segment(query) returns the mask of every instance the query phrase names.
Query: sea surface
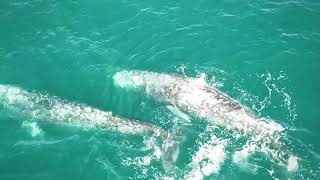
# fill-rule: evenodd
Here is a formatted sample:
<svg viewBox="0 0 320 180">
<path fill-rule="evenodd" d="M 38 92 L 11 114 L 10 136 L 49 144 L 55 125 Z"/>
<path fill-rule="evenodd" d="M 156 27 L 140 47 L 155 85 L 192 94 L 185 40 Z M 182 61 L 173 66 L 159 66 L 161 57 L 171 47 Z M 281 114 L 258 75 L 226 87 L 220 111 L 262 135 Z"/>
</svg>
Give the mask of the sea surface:
<svg viewBox="0 0 320 180">
<path fill-rule="evenodd" d="M 282 179 L 320 179 L 320 121 L 319 117 L 320 87 L 320 2 L 316 0 L 224 0 L 175 1 L 161 0 L 59 0 L 0 0 L 0 92 L 17 89 L 14 93 L 0 93 L 0 180 L 11 180 L 77 179 L 86 180 L 115 179 L 215 179 L 229 180 Z M 143 93 L 117 87 L 114 83 L 114 76 L 117 72 L 139 70 L 203 79 L 252 110 L 260 117 L 266 117 L 282 125 L 285 129 L 281 137 L 284 141 L 287 152 L 291 152 L 291 162 L 287 162 L 289 155 L 282 161 L 268 157 L 259 152 L 241 153 L 246 143 L 246 137 L 233 138 L 225 128 L 214 125 L 191 114 L 185 114 L 156 101 Z M 74 126 L 56 123 L 52 120 L 62 118 L 56 114 L 64 111 L 63 105 L 52 114 L 49 104 L 47 111 L 36 108 L 42 105 L 41 97 L 47 104 L 67 102 L 75 107 L 79 104 L 103 111 L 110 112 L 115 116 L 152 124 L 167 131 L 173 131 L 185 121 L 184 116 L 191 119 L 180 134 L 177 160 L 171 164 L 172 168 L 166 168 L 161 158 L 161 141 L 155 140 L 148 134 L 125 134 L 118 132 L 78 125 Z"/>
</svg>

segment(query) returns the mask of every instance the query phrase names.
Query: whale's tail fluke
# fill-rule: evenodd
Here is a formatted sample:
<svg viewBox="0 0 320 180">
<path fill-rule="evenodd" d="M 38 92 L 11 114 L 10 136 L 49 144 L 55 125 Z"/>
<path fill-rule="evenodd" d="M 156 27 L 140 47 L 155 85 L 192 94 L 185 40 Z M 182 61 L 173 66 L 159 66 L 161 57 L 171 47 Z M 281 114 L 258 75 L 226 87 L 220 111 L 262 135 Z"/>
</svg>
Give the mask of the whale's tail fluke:
<svg viewBox="0 0 320 180">
<path fill-rule="evenodd" d="M 168 133 L 166 138 L 164 140 L 162 146 L 162 160 L 163 166 L 165 170 L 170 170 L 173 168 L 174 164 L 178 158 L 180 145 L 182 141 L 182 135 L 180 130 L 172 129 L 168 131 Z"/>
<path fill-rule="evenodd" d="M 167 108 L 173 113 L 177 116 L 175 120 L 175 122 L 172 128 L 167 132 L 166 136 L 163 140 L 162 151 L 163 152 L 162 159 L 164 169 L 167 171 L 172 169 L 174 164 L 178 158 L 180 146 L 184 139 L 183 135 L 186 129 L 190 124 L 190 117 L 186 114 L 180 111 L 180 109 L 174 106 L 168 105 Z"/>
<path fill-rule="evenodd" d="M 167 171 L 172 170 L 176 161 L 178 158 L 180 145 L 183 141 L 183 132 L 181 127 L 174 126 L 170 129 L 166 131 L 162 129 L 155 129 L 154 134 L 162 139 L 162 144 L 159 150 L 161 150 L 161 159 L 164 170 Z"/>
</svg>

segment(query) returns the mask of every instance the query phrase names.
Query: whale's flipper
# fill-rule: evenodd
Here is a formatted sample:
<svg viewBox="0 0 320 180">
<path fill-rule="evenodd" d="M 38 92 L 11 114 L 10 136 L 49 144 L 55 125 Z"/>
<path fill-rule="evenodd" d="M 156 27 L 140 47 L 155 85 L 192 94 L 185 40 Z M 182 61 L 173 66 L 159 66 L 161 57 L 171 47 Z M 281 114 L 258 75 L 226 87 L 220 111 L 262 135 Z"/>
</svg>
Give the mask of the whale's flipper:
<svg viewBox="0 0 320 180">
<path fill-rule="evenodd" d="M 178 107 L 170 105 L 165 106 L 174 114 L 176 115 L 187 124 L 189 124 L 191 122 L 190 117 L 190 116 L 180 110 Z"/>
</svg>

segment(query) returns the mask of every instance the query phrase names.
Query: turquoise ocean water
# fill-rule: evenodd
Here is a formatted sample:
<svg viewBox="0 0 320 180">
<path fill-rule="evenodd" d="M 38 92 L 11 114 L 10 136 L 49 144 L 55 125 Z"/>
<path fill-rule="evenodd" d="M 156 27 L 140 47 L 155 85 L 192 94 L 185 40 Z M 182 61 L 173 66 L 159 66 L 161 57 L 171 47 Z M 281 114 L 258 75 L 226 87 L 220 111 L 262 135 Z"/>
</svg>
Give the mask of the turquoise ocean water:
<svg viewBox="0 0 320 180">
<path fill-rule="evenodd" d="M 209 0 L 191 1 L 167 1 L 151 0 L 147 1 L 107 0 L 78 1 L 74 0 L 59 1 L 53 0 L 1 0 L 0 8 L 0 93 L 5 87 L 13 89 L 18 86 L 21 90 L 10 95 L 2 93 L 0 99 L 0 180 L 24 179 L 188 179 L 266 179 L 320 179 L 320 125 L 319 118 L 320 84 L 320 3 L 315 0 L 273 0 L 238 1 L 234 0 L 218 1 Z M 184 128 L 180 140 L 180 149 L 177 160 L 169 170 L 165 170 L 162 160 L 158 157 L 160 142 L 154 142 L 149 134 L 131 135 L 94 128 L 56 124 L 49 121 L 50 115 L 41 110 L 37 110 L 37 98 L 31 97 L 33 92 L 50 104 L 56 100 L 73 104 L 80 104 L 112 113 L 117 116 L 149 123 L 167 130 L 173 130 L 183 121 L 179 113 L 169 110 L 166 105 L 160 103 L 140 92 L 119 88 L 113 84 L 113 74 L 124 70 L 142 70 L 152 72 L 176 74 L 183 76 L 197 78 L 205 76 L 207 82 L 215 84 L 222 91 L 251 109 L 261 117 L 268 117 L 279 123 L 285 128 L 283 136 L 285 146 L 297 159 L 298 165 L 281 163 L 260 153 L 254 153 L 237 161 L 234 154 L 240 151 L 246 142 L 246 137 L 232 138 L 224 128 L 218 127 L 212 129 L 212 125 L 190 114 L 191 123 Z M 22 91 L 31 92 L 24 97 Z M 17 108 L 13 111 L 10 105 Z"/>
</svg>

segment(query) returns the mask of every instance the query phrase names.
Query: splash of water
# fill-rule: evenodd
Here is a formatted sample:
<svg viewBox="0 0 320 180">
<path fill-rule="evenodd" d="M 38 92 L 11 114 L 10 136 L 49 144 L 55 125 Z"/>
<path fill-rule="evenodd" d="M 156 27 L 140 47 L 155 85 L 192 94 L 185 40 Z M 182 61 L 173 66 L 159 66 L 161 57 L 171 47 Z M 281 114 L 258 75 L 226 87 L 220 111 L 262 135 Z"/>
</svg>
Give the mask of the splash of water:
<svg viewBox="0 0 320 180">
<path fill-rule="evenodd" d="M 211 176 L 213 174 L 218 174 L 224 161 L 226 157 L 226 153 L 225 148 L 227 144 L 227 141 L 219 138 L 212 134 L 210 140 L 204 143 L 200 141 L 199 143 L 200 145 L 199 150 L 194 154 L 192 158 L 192 162 L 187 166 L 191 168 L 191 170 L 189 173 L 185 175 L 185 179 L 202 179 L 207 176 Z"/>
</svg>

